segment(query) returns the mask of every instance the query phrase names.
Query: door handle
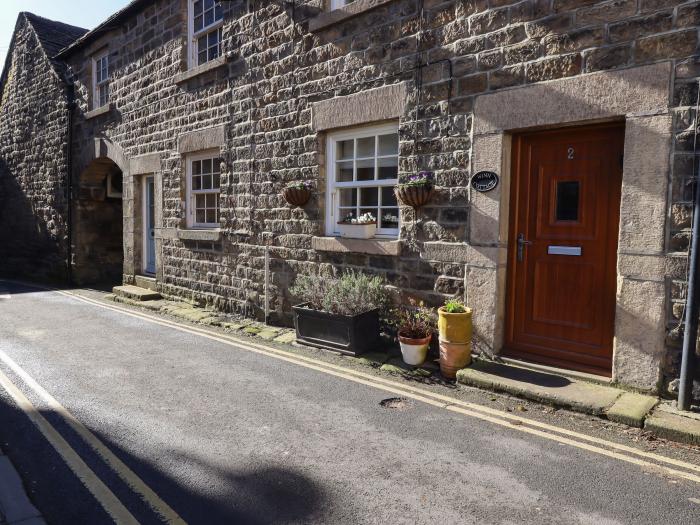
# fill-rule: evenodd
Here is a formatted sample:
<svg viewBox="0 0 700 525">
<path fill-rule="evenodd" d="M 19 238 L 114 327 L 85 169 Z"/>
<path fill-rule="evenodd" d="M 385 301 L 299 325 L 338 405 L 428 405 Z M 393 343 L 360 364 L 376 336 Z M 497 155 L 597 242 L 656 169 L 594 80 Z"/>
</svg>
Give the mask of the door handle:
<svg viewBox="0 0 700 525">
<path fill-rule="evenodd" d="M 518 262 L 522 262 L 524 257 L 524 249 L 526 245 L 531 245 L 532 241 L 526 240 L 523 233 L 519 233 L 517 239 L 517 258 Z"/>
</svg>

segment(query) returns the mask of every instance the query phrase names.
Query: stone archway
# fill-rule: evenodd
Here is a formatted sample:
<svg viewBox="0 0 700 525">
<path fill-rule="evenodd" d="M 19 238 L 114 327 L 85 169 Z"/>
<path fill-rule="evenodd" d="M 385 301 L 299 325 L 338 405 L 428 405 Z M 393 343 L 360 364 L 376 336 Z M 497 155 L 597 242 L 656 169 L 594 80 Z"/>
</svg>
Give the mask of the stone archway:
<svg viewBox="0 0 700 525">
<path fill-rule="evenodd" d="M 122 195 L 124 176 L 122 169 L 110 158 L 100 157 L 91 161 L 79 175 L 78 186 L 73 205 L 72 243 L 73 257 L 73 280 L 77 285 L 100 284 L 111 286 L 122 283 L 124 262 L 123 221 L 123 204 Z"/>
</svg>

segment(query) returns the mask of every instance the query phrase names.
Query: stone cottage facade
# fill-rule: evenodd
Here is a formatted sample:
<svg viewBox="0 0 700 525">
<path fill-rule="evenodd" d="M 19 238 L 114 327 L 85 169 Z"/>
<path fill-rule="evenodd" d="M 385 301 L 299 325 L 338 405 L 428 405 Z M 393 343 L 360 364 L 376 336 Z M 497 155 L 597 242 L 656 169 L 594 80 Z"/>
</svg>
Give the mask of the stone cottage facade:
<svg viewBox="0 0 700 525">
<path fill-rule="evenodd" d="M 663 391 L 677 375 L 692 196 L 693 152 L 698 97 L 700 2 L 693 0 L 230 0 L 136 0 L 91 32 L 74 34 L 70 45 L 43 57 L 25 50 L 22 16 L 2 79 L 0 180 L 23 192 L 70 190 L 29 209 L 49 228 L 42 238 L 78 283 L 117 279 L 129 284 L 148 278 L 165 295 L 184 297 L 219 308 L 288 324 L 293 301 L 288 289 L 297 274 L 330 275 L 350 268 L 380 274 L 400 293 L 436 304 L 457 295 L 474 308 L 475 346 L 483 352 L 602 375 L 633 389 Z M 27 54 L 55 71 L 55 110 L 18 114 L 22 98 L 38 88 L 20 80 Z M 395 201 L 393 186 L 420 170 L 434 171 L 437 190 L 430 203 L 416 211 Z M 345 215 L 371 212 L 380 219 L 375 240 L 338 239 L 337 221 Z M 285 183 L 310 180 L 315 188 L 310 202 L 302 208 L 289 206 L 281 196 Z M 470 183 L 476 173 L 498 183 L 486 192 Z M 54 155 L 38 145 L 53 141 L 71 146 Z M 0 226 L 3 241 L 18 244 L 16 229 Z M 36 263 L 30 246 L 11 257 Z M 23 267 L 3 263 L 3 271 L 19 272 Z M 22 121 L 28 131 L 10 139 Z M 1 199 L 18 200 L 5 190 Z"/>
</svg>

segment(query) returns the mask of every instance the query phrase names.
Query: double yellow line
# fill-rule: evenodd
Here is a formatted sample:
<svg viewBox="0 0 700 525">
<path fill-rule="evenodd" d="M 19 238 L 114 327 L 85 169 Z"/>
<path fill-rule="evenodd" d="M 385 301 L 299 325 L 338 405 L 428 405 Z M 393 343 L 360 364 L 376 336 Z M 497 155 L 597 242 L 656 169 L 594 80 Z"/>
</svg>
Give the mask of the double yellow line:
<svg viewBox="0 0 700 525">
<path fill-rule="evenodd" d="M 151 315 L 99 301 L 66 291 L 52 290 L 75 300 L 155 324 L 208 339 L 244 351 L 256 353 L 319 372 L 437 407 L 455 413 L 488 422 L 496 425 L 625 462 L 672 477 L 700 483 L 700 466 L 577 432 L 488 407 L 455 399 L 421 388 L 296 354 L 227 334 L 223 335 L 201 328 L 182 324 Z M 164 522 L 179 525 L 186 522 L 115 455 L 88 429 L 5 353 L 0 350 L 0 361 L 16 375 L 54 412 L 62 417 L 68 424 L 97 454 Z M 132 525 L 138 522 L 122 503 L 85 463 L 58 432 L 39 412 L 7 375 L 0 371 L 0 384 L 34 424 L 116 523 Z"/>
</svg>

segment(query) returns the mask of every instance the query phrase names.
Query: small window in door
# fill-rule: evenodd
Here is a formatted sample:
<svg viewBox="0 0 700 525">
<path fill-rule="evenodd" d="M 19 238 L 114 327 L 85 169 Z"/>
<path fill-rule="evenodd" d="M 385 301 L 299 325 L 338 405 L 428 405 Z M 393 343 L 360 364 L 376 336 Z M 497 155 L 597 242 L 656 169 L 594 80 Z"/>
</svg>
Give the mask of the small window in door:
<svg viewBox="0 0 700 525">
<path fill-rule="evenodd" d="M 556 189 L 556 221 L 579 221 L 579 193 L 580 185 L 579 181 L 558 181 Z"/>
</svg>

